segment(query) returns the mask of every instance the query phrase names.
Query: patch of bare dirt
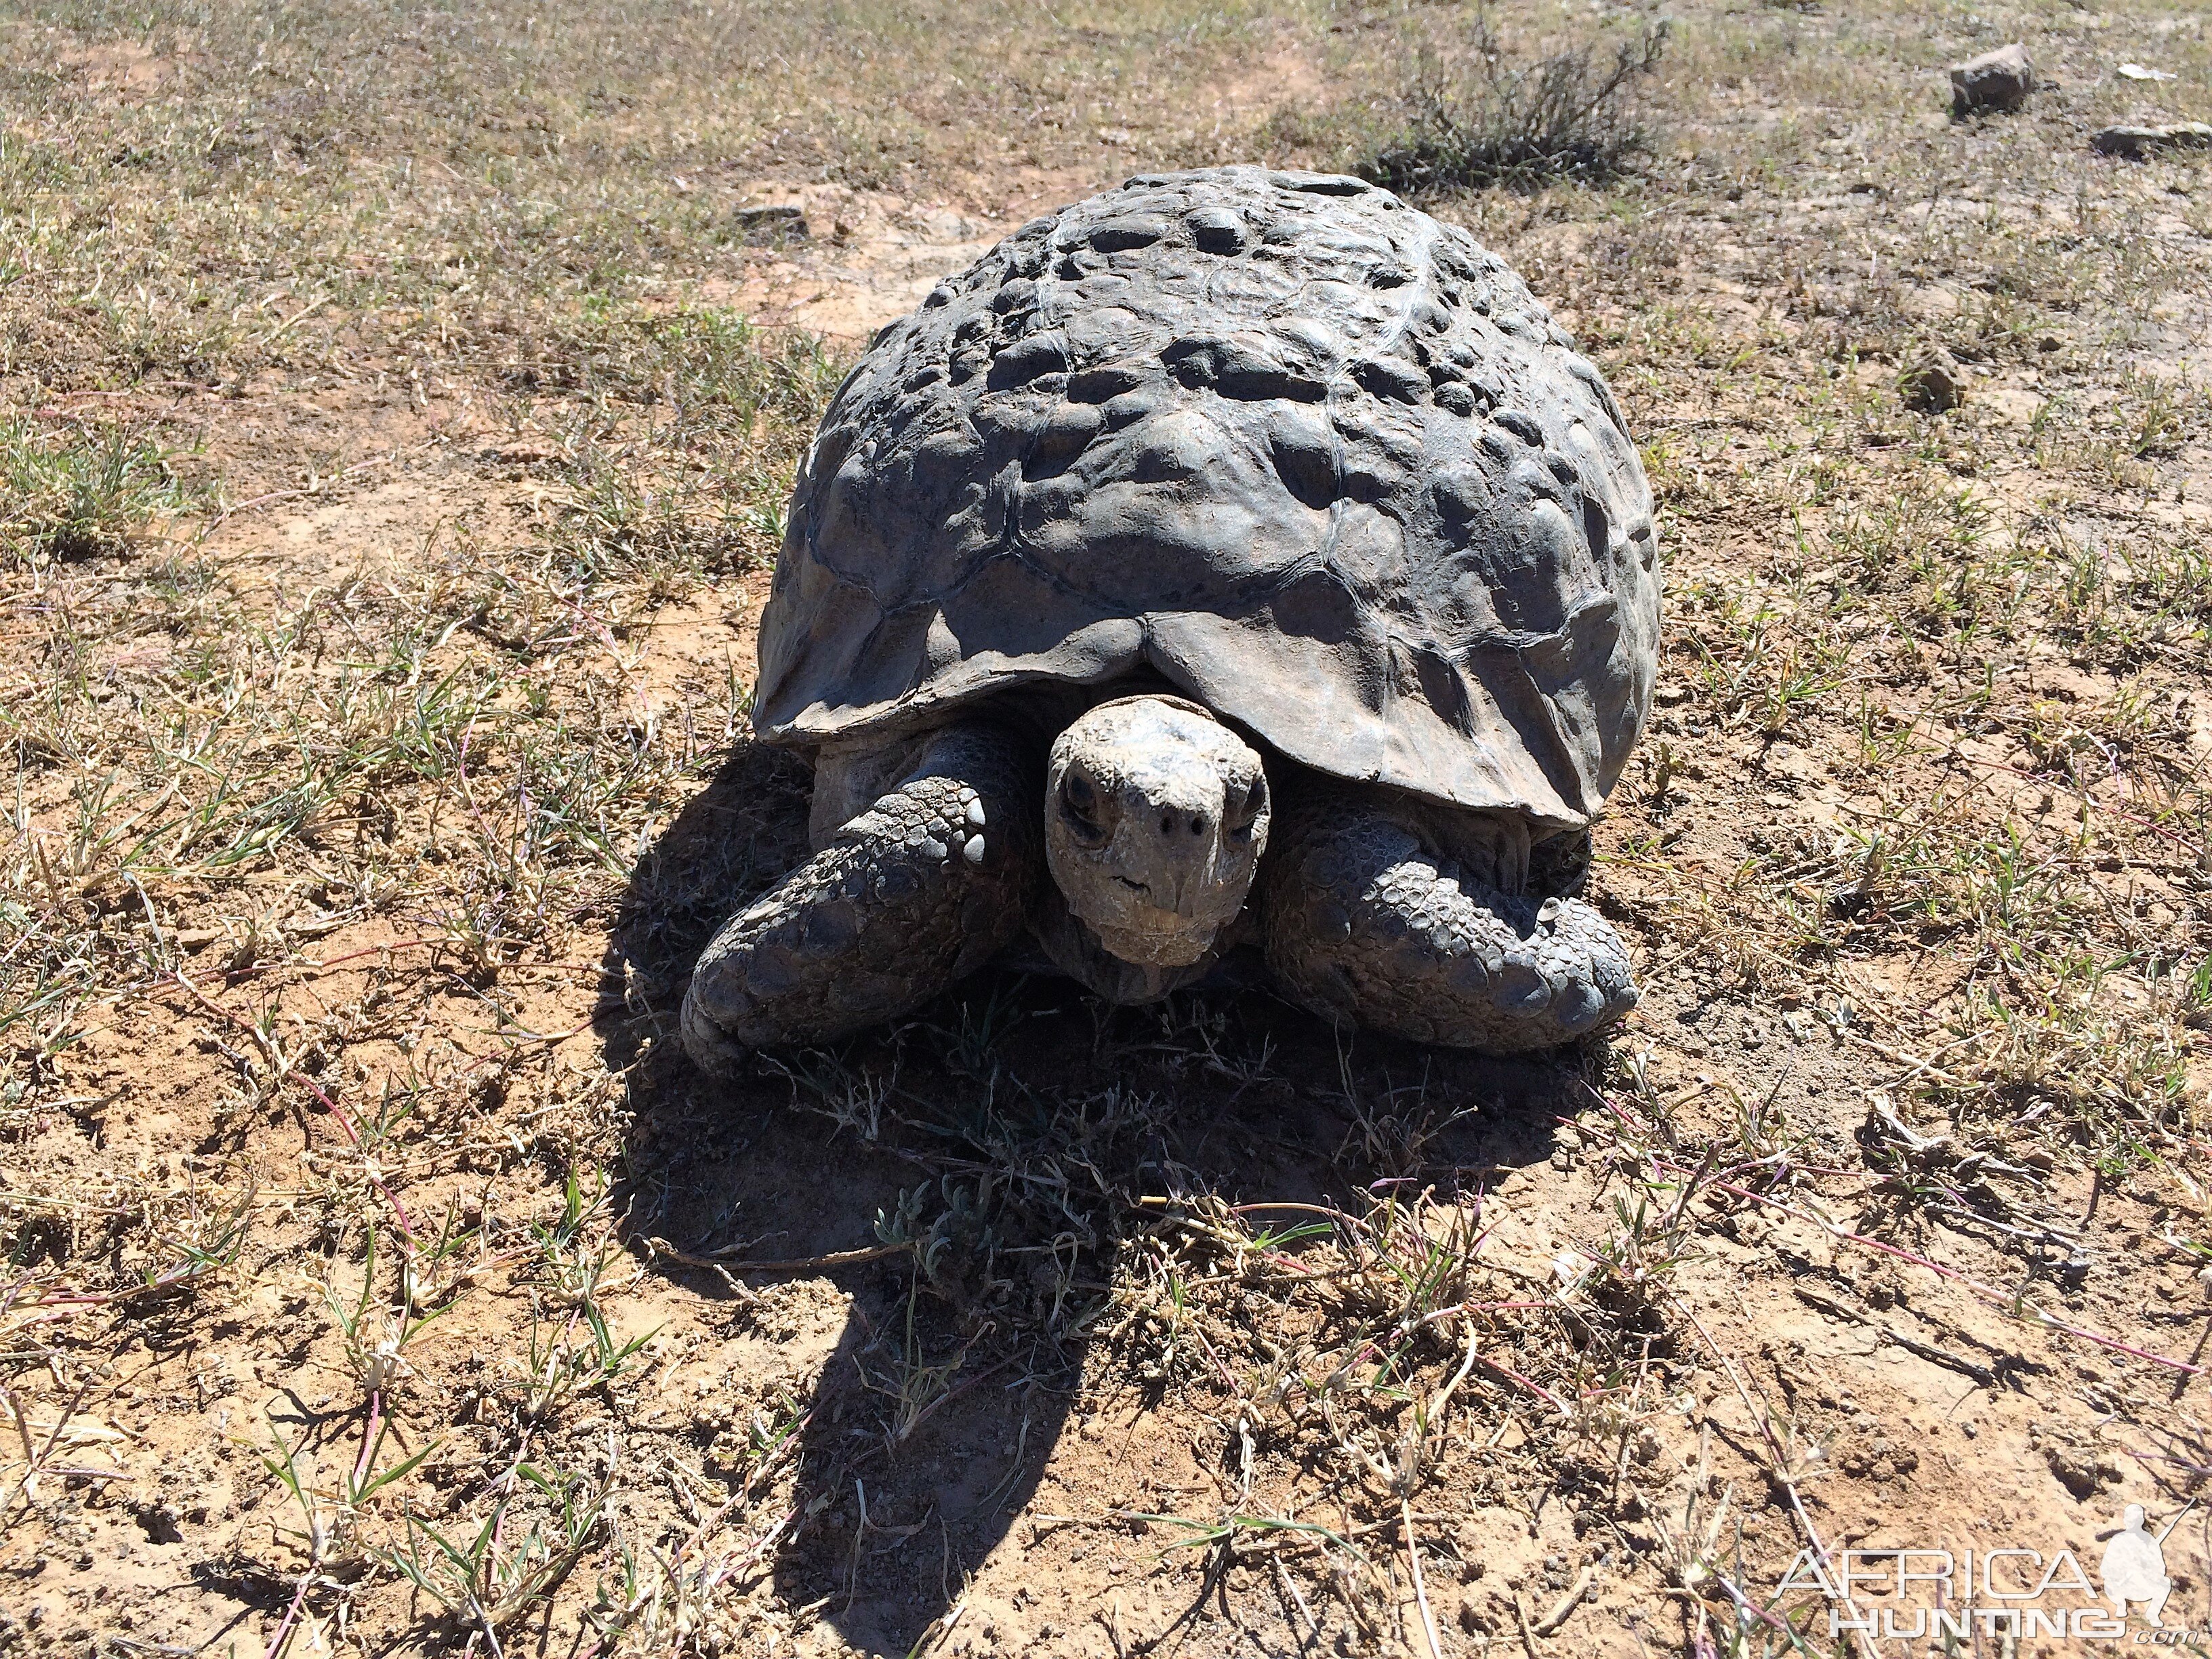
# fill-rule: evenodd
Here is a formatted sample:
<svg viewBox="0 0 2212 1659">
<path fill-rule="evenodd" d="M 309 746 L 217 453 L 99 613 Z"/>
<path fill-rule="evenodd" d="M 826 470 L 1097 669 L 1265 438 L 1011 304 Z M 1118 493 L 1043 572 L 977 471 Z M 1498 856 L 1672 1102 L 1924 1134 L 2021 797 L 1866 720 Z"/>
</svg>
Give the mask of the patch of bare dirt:
<svg viewBox="0 0 2212 1659">
<path fill-rule="evenodd" d="M 702 283 L 699 297 L 709 303 L 730 305 L 772 325 L 801 327 L 853 346 L 916 307 L 941 277 L 971 263 L 1013 227 L 1005 220 L 963 214 L 946 204 L 911 202 L 882 192 L 861 191 L 833 184 L 782 188 L 762 185 L 740 192 L 757 206 L 795 207 L 804 214 L 807 236 L 768 234 L 774 246 L 754 253 L 742 278 Z"/>
</svg>

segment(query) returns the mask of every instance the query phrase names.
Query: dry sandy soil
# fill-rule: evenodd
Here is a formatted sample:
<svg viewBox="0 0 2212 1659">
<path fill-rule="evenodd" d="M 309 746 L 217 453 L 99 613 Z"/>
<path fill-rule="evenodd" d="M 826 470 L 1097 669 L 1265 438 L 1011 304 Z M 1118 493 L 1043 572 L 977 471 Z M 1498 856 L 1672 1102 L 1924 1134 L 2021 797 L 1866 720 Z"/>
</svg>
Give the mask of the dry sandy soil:
<svg viewBox="0 0 2212 1659">
<path fill-rule="evenodd" d="M 1651 138 L 1625 172 L 1441 192 L 1425 204 L 1505 252 L 1613 376 L 1661 499 L 1668 599 L 1661 712 L 1598 834 L 1598 901 L 1635 948 L 1647 1000 L 1607 1045 L 1511 1065 L 1320 1031 L 1256 989 L 1114 1012 L 1061 985 L 989 975 L 895 1030 L 709 1085 L 672 1041 L 691 956 L 802 842 L 804 774 L 745 740 L 753 633 L 799 447 L 865 336 L 1034 212 L 1146 167 L 1237 159 L 1349 166 L 1403 125 L 1409 64 L 1463 61 L 1467 8 L 1405 4 L 632 8 L 632 11 L 33 3 L 0 21 L 0 708 L 15 762 L 0 902 L 0 1653 L 1299 1654 L 2014 1652 L 1984 1610 L 2048 1577 L 2039 1613 L 2084 1609 L 2127 1504 L 2165 1536 L 2168 1628 L 2212 1629 L 2212 1244 L 2204 1122 L 2212 1070 L 2212 183 L 2203 155 L 2098 156 L 2098 126 L 2212 114 L 2212 43 L 2203 13 L 2158 5 L 1683 5 L 1638 108 Z M 1913 1624 L 1939 1597 L 1852 1550 L 1973 1550 L 1964 1640 L 1868 1639 L 1830 1615 Z M 2018 115 L 1952 121 L 1942 65 L 2011 38 L 2027 41 L 2047 82 Z M 1603 5 L 1496 14 L 1528 60 L 1644 23 Z M 1957 408 L 1917 407 L 1912 374 L 1939 348 L 1960 365 Z M 2018 1653 L 2097 1651 L 2042 1629 Z"/>
</svg>

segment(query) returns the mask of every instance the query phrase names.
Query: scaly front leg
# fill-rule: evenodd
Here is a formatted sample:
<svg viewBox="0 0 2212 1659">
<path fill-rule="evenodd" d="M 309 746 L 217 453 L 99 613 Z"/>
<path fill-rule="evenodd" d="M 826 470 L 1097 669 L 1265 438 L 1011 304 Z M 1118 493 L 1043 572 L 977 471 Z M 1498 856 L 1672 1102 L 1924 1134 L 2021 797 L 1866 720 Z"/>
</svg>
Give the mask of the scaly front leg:
<svg viewBox="0 0 2212 1659">
<path fill-rule="evenodd" d="M 1261 874 L 1266 957 L 1279 984 L 1297 1001 L 1340 1024 L 1363 1026 L 1420 1041 L 1504 1054 L 1553 1047 L 1620 1020 L 1638 1001 L 1626 948 L 1611 926 L 1579 899 L 1509 895 L 1430 853 L 1412 831 L 1349 792 L 1325 787 L 1285 812 L 1277 829 L 1277 851 Z"/>
<path fill-rule="evenodd" d="M 709 1073 L 727 1073 L 752 1047 L 830 1040 L 913 1011 L 988 961 L 1019 934 L 1043 866 L 1034 764 L 1020 744 L 992 726 L 951 726 L 930 740 L 914 771 L 837 831 L 824 848 L 726 926 L 699 959 L 682 1010 L 682 1039 L 694 1060 Z"/>
</svg>

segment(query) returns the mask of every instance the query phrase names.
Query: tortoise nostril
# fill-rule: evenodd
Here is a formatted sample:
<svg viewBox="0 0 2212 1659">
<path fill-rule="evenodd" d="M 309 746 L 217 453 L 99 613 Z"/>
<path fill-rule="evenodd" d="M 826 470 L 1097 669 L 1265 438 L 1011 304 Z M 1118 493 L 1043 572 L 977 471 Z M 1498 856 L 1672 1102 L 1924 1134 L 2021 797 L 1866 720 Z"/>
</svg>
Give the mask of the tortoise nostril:
<svg viewBox="0 0 2212 1659">
<path fill-rule="evenodd" d="M 1203 836 L 1206 828 L 1206 821 L 1202 815 L 1194 815 L 1191 821 L 1191 831 L 1194 836 Z"/>
<path fill-rule="evenodd" d="M 1174 826 L 1174 820 L 1171 815 L 1164 815 L 1161 823 L 1161 833 L 1164 836 L 1172 833 Z"/>
</svg>

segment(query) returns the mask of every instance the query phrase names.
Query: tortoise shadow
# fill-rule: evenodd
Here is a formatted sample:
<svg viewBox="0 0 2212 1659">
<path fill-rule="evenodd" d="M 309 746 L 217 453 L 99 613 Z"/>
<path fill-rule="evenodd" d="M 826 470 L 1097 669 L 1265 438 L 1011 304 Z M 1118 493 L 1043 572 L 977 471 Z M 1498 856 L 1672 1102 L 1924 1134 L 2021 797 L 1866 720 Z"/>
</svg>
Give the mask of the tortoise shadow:
<svg viewBox="0 0 2212 1659">
<path fill-rule="evenodd" d="M 805 855 L 806 770 L 778 750 L 742 744 L 637 860 L 611 921 L 599 1036 L 609 1068 L 629 1073 L 631 1112 L 619 1205 L 643 1264 L 685 1292 L 727 1306 L 726 1334 L 781 1341 L 816 1373 L 811 1386 L 779 1402 L 750 1402 L 770 1434 L 788 1429 L 798 1498 L 787 1512 L 748 1524 L 775 1534 L 771 1571 L 784 1606 L 812 1606 L 856 1650 L 902 1656 L 948 1610 L 1031 1500 L 1098 1347 L 1079 1314 L 1110 1281 L 1132 1206 L 1017 1201 L 1008 1192 L 1048 1192 L 1073 1169 L 1102 1193 L 1352 1206 L 1377 1170 L 1466 1190 L 1552 1154 L 1552 1125 L 1583 1073 L 1572 1061 L 1497 1061 L 1363 1037 L 1353 1043 L 1259 990 L 1181 998 L 1158 1009 L 1104 1009 L 1067 982 L 987 971 L 895 1029 L 828 1049 L 760 1056 L 743 1077 L 708 1079 L 680 1052 L 675 1017 L 692 963 L 722 922 Z M 806 1314 L 842 1307 L 842 1323 L 827 1355 L 793 1336 Z M 717 1255 L 780 1264 L 769 1272 L 717 1267 Z"/>
</svg>

